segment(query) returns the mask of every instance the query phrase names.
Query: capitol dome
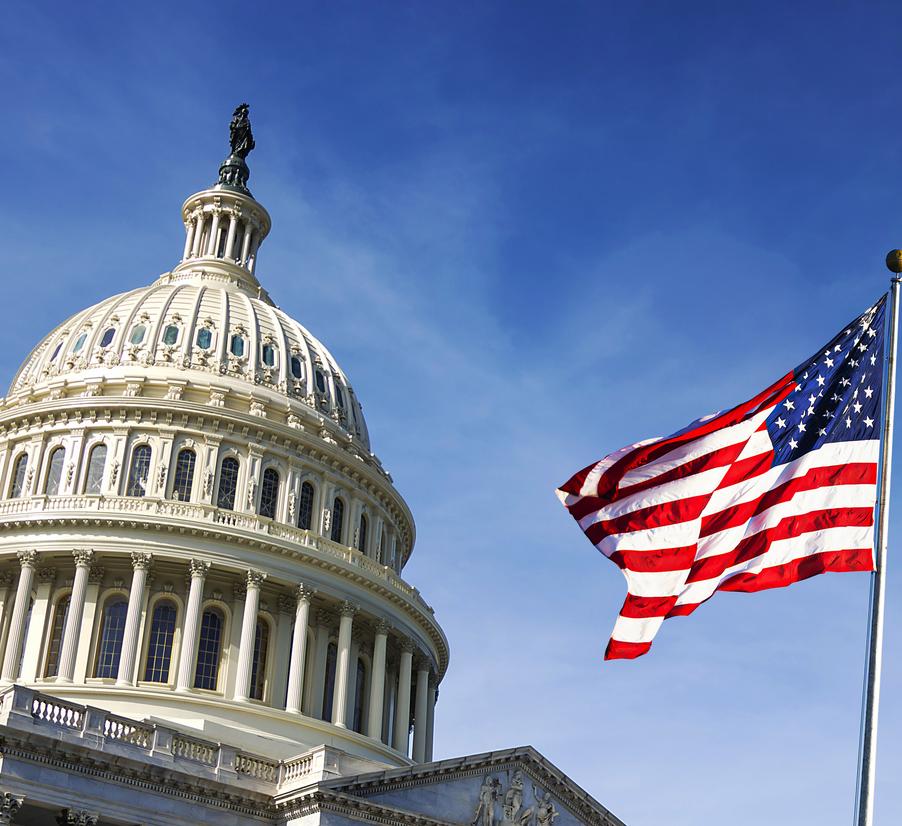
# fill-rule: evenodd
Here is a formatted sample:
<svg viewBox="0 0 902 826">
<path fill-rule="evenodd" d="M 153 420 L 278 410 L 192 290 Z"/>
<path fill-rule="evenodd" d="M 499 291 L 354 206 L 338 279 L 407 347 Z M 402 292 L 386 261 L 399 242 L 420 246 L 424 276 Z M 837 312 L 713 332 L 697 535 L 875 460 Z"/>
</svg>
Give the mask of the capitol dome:
<svg viewBox="0 0 902 826">
<path fill-rule="evenodd" d="M 196 753 L 200 737 L 228 743 L 273 765 L 325 745 L 366 766 L 398 767 L 431 760 L 436 691 L 448 665 L 448 643 L 427 602 L 401 575 L 416 539 L 412 515 L 373 451 L 359 401 L 347 376 L 323 344 L 274 303 L 257 279 L 259 250 L 270 229 L 270 216 L 249 192 L 245 158 L 254 141 L 235 144 L 221 168 L 218 183 L 189 197 L 180 210 L 186 233 L 180 263 L 147 286 L 106 299 L 72 316 L 39 341 L 17 372 L 0 409 L 0 680 L 26 687 L 61 720 L 86 705 L 104 709 L 110 730 L 135 738 L 134 719 L 172 729 L 174 749 Z"/>
</svg>

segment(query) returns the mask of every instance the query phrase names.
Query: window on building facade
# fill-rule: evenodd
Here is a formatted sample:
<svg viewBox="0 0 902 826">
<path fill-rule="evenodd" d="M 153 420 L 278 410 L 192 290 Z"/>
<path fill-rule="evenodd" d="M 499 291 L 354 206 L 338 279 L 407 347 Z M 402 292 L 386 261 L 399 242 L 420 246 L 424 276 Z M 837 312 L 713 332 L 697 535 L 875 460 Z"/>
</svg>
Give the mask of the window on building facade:
<svg viewBox="0 0 902 826">
<path fill-rule="evenodd" d="M 212 331 L 207 328 L 200 328 L 196 337 L 196 343 L 199 348 L 205 350 L 210 349 L 212 342 Z"/>
<path fill-rule="evenodd" d="M 338 382 L 339 381 L 335 381 L 335 392 L 337 404 L 341 408 L 345 407 L 344 397 L 340 386 Z"/>
<path fill-rule="evenodd" d="M 74 344 L 72 350 L 73 354 L 78 354 L 83 347 L 86 341 L 87 337 L 87 333 L 85 332 L 79 335 Z"/>
<path fill-rule="evenodd" d="M 101 493 L 106 462 L 107 452 L 106 446 L 102 444 L 97 444 L 90 450 L 85 487 L 85 493 L 90 494 L 97 494 Z"/>
<path fill-rule="evenodd" d="M 264 344 L 262 348 L 262 361 L 264 365 L 271 367 L 275 365 L 275 351 L 273 346 L 269 344 Z"/>
<path fill-rule="evenodd" d="M 342 499 L 335 497 L 333 504 L 330 537 L 334 542 L 341 542 L 343 527 L 344 504 Z"/>
<path fill-rule="evenodd" d="M 315 373 L 315 380 L 317 389 L 320 393 L 325 394 L 326 392 L 326 383 L 324 374 L 320 371 L 318 369 Z"/>
<path fill-rule="evenodd" d="M 203 612 L 199 640 L 194 687 L 209 690 L 215 690 L 217 686 L 219 664 L 222 639 L 223 621 L 222 615 L 216 609 L 210 609 Z"/>
<path fill-rule="evenodd" d="M 110 327 L 106 329 L 102 335 L 99 343 L 100 347 L 104 348 L 109 346 L 112 342 L 115 334 L 115 328 Z"/>
<path fill-rule="evenodd" d="M 146 325 L 140 324 L 133 328 L 133 329 L 129 339 L 130 343 L 135 346 L 139 345 L 143 342 L 146 332 Z"/>
<path fill-rule="evenodd" d="M 47 476 L 45 482 L 45 493 L 50 496 L 55 496 L 59 494 L 62 477 L 65 458 L 65 449 L 61 447 L 57 447 L 51 452 Z"/>
<path fill-rule="evenodd" d="M 239 335 L 232 335 L 230 341 L 230 351 L 232 355 L 239 358 L 244 356 L 245 348 L 245 341 L 243 337 Z"/>
<path fill-rule="evenodd" d="M 137 446 L 133 449 L 128 481 L 126 492 L 126 496 L 137 497 L 142 497 L 146 495 L 151 458 L 151 447 L 145 444 Z"/>
<path fill-rule="evenodd" d="M 70 596 L 66 595 L 57 600 L 54 606 L 47 642 L 47 653 L 44 677 L 53 677 L 58 675 L 60 651 L 70 602 Z"/>
<path fill-rule="evenodd" d="M 196 460 L 196 455 L 193 450 L 186 448 L 179 451 L 177 458 L 173 484 L 173 490 L 172 494 L 173 498 L 179 501 L 187 501 L 190 499 Z"/>
<path fill-rule="evenodd" d="M 274 468 L 267 468 L 263 473 L 260 496 L 259 515 L 263 517 L 272 519 L 275 518 L 278 499 L 279 487 L 279 474 Z"/>
<path fill-rule="evenodd" d="M 303 367 L 301 358 L 296 355 L 291 357 L 291 373 L 294 379 L 299 380 L 303 378 Z"/>
<path fill-rule="evenodd" d="M 361 513 L 359 522 L 358 533 L 358 540 L 357 549 L 366 554 L 367 544 L 368 524 L 368 520 L 365 514 Z"/>
<path fill-rule="evenodd" d="M 176 626 L 177 614 L 176 604 L 169 600 L 162 600 L 156 604 L 153 611 L 143 680 L 149 682 L 168 683 L 174 634 Z"/>
<path fill-rule="evenodd" d="M 165 345 L 172 346 L 177 343 L 179 334 L 179 328 L 175 325 L 168 325 L 164 331 L 162 339 Z"/>
<path fill-rule="evenodd" d="M 380 534 L 379 547 L 379 557 L 378 561 L 383 564 L 386 564 L 386 528 L 384 523 Z"/>
<path fill-rule="evenodd" d="M 62 347 L 63 343 L 64 342 L 60 341 L 56 345 L 50 358 L 51 363 L 56 359 Z"/>
<path fill-rule="evenodd" d="M 13 471 L 9 494 L 10 498 L 18 498 L 24 496 L 24 491 L 26 476 L 28 457 L 25 453 L 18 457 L 15 463 Z"/>
<path fill-rule="evenodd" d="M 362 659 L 358 657 L 356 668 L 356 676 L 352 724 L 353 730 L 363 734 L 364 716 L 365 690 L 366 666 Z"/>
<path fill-rule="evenodd" d="M 117 678 L 127 611 L 127 601 L 119 597 L 114 597 L 107 601 L 103 611 L 100 637 L 94 675 L 99 678 Z"/>
<path fill-rule="evenodd" d="M 239 469 L 239 464 L 238 460 L 232 457 L 227 457 L 222 461 L 220 473 L 219 487 L 217 497 L 217 507 L 230 510 L 234 509 L 238 481 Z"/>
<path fill-rule="evenodd" d="M 298 512 L 298 527 L 306 530 L 310 530 L 312 523 L 314 493 L 314 489 L 312 484 L 308 482 L 304 482 L 301 487 Z"/>
<path fill-rule="evenodd" d="M 255 637 L 250 687 L 250 698 L 263 701 L 264 697 L 266 678 L 266 667 L 269 639 L 269 626 L 265 619 L 258 618 L 255 631 Z"/>
<path fill-rule="evenodd" d="M 327 649 L 326 665 L 322 708 L 323 706 L 322 720 L 331 721 L 333 708 L 333 698 L 335 682 L 337 655 L 337 647 L 334 642 L 330 642 Z"/>
</svg>

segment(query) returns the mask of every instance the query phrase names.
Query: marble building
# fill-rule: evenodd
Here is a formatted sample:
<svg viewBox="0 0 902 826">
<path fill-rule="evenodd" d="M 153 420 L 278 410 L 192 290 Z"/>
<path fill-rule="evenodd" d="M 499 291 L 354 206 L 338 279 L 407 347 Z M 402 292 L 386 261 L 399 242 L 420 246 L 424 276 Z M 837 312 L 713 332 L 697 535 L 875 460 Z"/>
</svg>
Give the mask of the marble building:
<svg viewBox="0 0 902 826">
<path fill-rule="evenodd" d="M 259 252 L 272 224 L 266 209 L 250 194 L 246 158 L 254 144 L 245 105 L 232 116 L 231 153 L 220 167 L 218 184 L 189 196 L 180 209 L 186 234 L 180 263 L 149 285 L 111 297 L 70 317 L 40 341 L 18 369 L 0 409 L 0 824 L 342 824 L 350 822 L 545 826 L 584 823 L 613 825 L 621 822 L 529 747 L 433 762 L 433 734 L 438 688 L 449 664 L 449 644 L 427 601 L 401 575 L 416 541 L 413 517 L 372 448 L 360 403 L 347 376 L 323 344 L 273 302 L 257 277 Z"/>
</svg>

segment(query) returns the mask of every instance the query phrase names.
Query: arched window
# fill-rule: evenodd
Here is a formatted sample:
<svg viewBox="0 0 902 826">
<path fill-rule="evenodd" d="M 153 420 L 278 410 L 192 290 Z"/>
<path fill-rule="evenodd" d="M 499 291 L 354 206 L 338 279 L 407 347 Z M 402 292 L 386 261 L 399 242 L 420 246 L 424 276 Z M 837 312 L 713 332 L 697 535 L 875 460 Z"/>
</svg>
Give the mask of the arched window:
<svg viewBox="0 0 902 826">
<path fill-rule="evenodd" d="M 99 345 L 100 347 L 105 348 L 109 346 L 112 342 L 115 334 L 115 328 L 110 327 L 105 330 L 100 340 Z"/>
<path fill-rule="evenodd" d="M 126 496 L 137 497 L 142 497 L 146 495 L 151 457 L 151 449 L 149 445 L 144 444 L 134 447 L 126 492 Z"/>
<path fill-rule="evenodd" d="M 343 526 L 344 506 L 344 501 L 336 496 L 333 503 L 330 538 L 336 542 L 341 542 Z"/>
<path fill-rule="evenodd" d="M 263 517 L 272 519 L 275 518 L 278 499 L 279 487 L 279 474 L 274 468 L 267 468 L 263 474 L 260 497 L 259 515 Z"/>
<path fill-rule="evenodd" d="M 62 640 L 68 613 L 70 601 L 70 595 L 66 595 L 56 601 L 54 606 L 47 644 L 47 654 L 44 677 L 53 677 L 58 675 L 59 661 Z"/>
<path fill-rule="evenodd" d="M 127 601 L 120 597 L 112 597 L 105 605 L 102 617 L 100 639 L 94 673 L 95 678 L 113 678 L 117 677 L 125 626 L 127 610 Z"/>
<path fill-rule="evenodd" d="M 169 682 L 169 675 L 174 633 L 176 625 L 177 613 L 176 605 L 171 600 L 161 600 L 154 608 L 151 624 L 144 675 L 143 679 L 148 682 L 165 683 Z"/>
<path fill-rule="evenodd" d="M 171 346 L 175 345 L 177 343 L 179 335 L 179 328 L 175 325 L 168 325 L 165 329 L 162 338 L 164 345 Z"/>
<path fill-rule="evenodd" d="M 380 533 L 379 550 L 379 557 L 378 561 L 383 564 L 386 564 L 386 528 L 383 523 L 382 529 Z"/>
<path fill-rule="evenodd" d="M 266 682 L 266 668 L 269 638 L 269 626 L 266 620 L 258 617 L 256 625 L 250 688 L 250 698 L 263 701 Z"/>
<path fill-rule="evenodd" d="M 332 717 L 337 657 L 337 647 L 334 642 L 330 642 L 327 649 L 326 667 L 324 685 L 323 701 L 322 705 L 323 709 L 322 720 L 331 721 Z"/>
<path fill-rule="evenodd" d="M 358 540 L 357 549 L 366 554 L 367 544 L 368 520 L 365 514 L 361 513 L 359 522 L 358 535 Z"/>
<path fill-rule="evenodd" d="M 15 462 L 10 489 L 10 498 L 18 498 L 23 496 L 26 476 L 28 457 L 24 452 Z"/>
<path fill-rule="evenodd" d="M 51 452 L 47 476 L 45 482 L 45 493 L 51 496 L 55 496 L 59 494 L 60 485 L 62 478 L 63 468 L 65 457 L 65 449 L 62 447 L 57 447 Z"/>
<path fill-rule="evenodd" d="M 304 482 L 301 487 L 298 514 L 298 527 L 307 530 L 311 528 L 312 522 L 314 491 L 313 485 L 308 482 Z"/>
<path fill-rule="evenodd" d="M 223 623 L 222 615 L 216 609 L 209 609 L 203 612 L 200 631 L 194 687 L 209 690 L 215 690 L 217 686 L 219 664 L 222 639 Z"/>
<path fill-rule="evenodd" d="M 97 444 L 90 450 L 85 487 L 85 494 L 101 494 L 107 454 L 107 447 L 103 444 Z"/>
<path fill-rule="evenodd" d="M 196 460 L 196 454 L 192 449 L 184 448 L 178 453 L 174 478 L 172 495 L 175 500 L 182 501 L 189 501 L 191 493 Z"/>
<path fill-rule="evenodd" d="M 217 497 L 217 507 L 230 510 L 234 510 L 238 480 L 239 468 L 239 464 L 238 460 L 232 457 L 228 457 L 222 460 L 220 474 L 219 487 Z"/>
<path fill-rule="evenodd" d="M 204 327 L 204 328 L 199 329 L 196 338 L 196 343 L 199 348 L 203 350 L 207 350 L 211 347 L 212 341 L 212 331 L 208 328 Z"/>
<path fill-rule="evenodd" d="M 354 700 L 354 708 L 352 720 L 352 724 L 353 730 L 363 734 L 363 721 L 365 694 L 366 666 L 362 659 L 358 657 L 356 668 L 356 676 Z"/>
</svg>

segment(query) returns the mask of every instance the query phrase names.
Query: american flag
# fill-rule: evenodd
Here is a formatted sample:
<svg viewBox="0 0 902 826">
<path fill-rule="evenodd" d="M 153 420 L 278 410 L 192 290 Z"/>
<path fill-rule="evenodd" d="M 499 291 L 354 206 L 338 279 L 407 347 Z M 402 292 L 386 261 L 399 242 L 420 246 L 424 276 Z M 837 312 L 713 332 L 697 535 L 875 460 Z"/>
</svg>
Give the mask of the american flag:
<svg viewBox="0 0 902 826">
<path fill-rule="evenodd" d="M 581 470 L 558 490 L 558 496 L 595 547 L 622 569 L 629 589 L 606 650 L 605 659 L 634 658 L 646 653 L 665 618 L 688 615 L 717 591 L 749 592 L 784 586 L 824 572 L 870 571 L 874 569 L 873 532 L 881 426 L 881 396 L 884 361 L 885 296 L 847 326 L 812 357 L 743 404 L 696 421 L 675 434 L 630 445 Z"/>
</svg>

